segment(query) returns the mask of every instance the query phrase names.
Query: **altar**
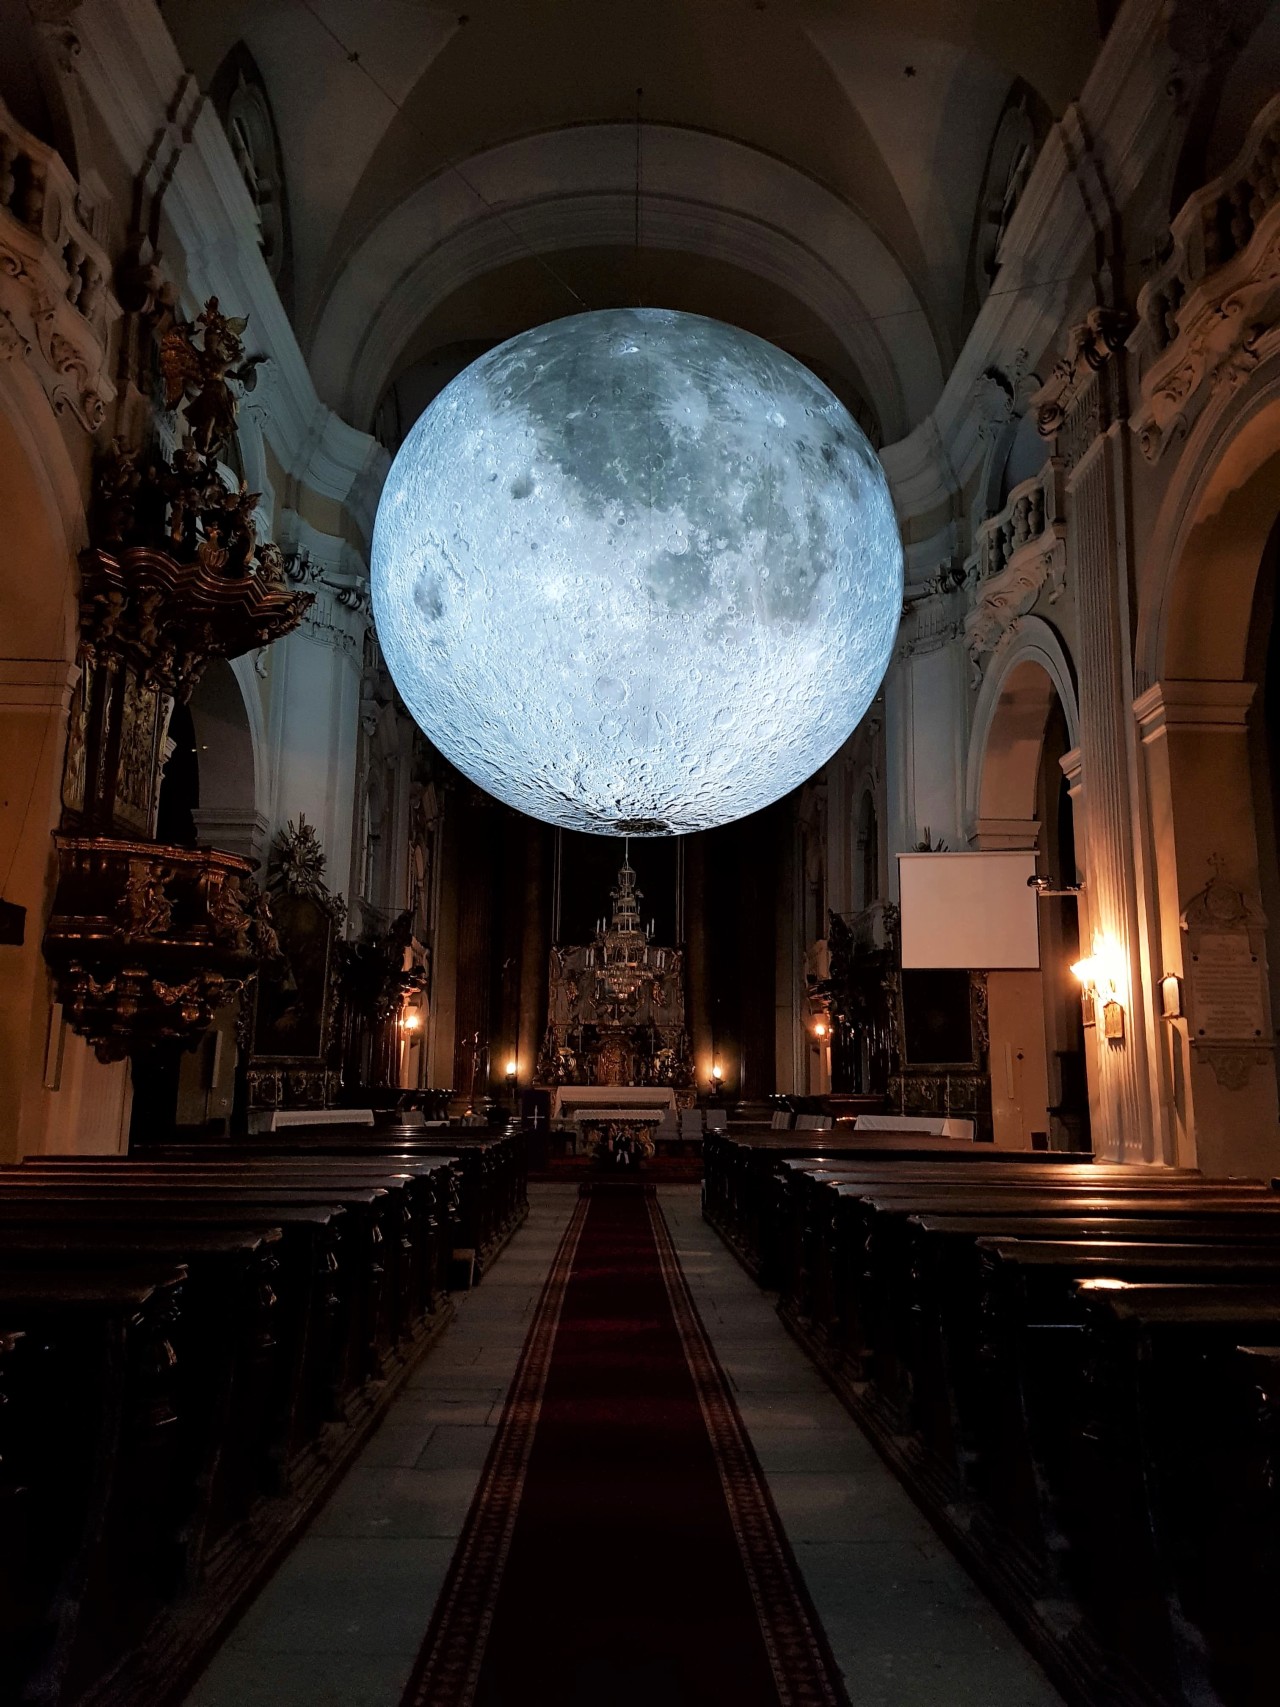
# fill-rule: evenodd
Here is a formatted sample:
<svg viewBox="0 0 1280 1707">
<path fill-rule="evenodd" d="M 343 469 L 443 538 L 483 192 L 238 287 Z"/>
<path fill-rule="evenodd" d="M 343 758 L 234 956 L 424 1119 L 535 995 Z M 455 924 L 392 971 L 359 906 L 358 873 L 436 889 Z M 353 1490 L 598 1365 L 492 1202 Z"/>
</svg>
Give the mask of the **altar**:
<svg viewBox="0 0 1280 1707">
<path fill-rule="evenodd" d="M 657 1123 L 665 1111 L 675 1111 L 677 1107 L 675 1091 L 671 1086 L 579 1085 L 563 1085 L 556 1088 L 552 1098 L 552 1119 L 556 1122 L 606 1116 Z"/>
<path fill-rule="evenodd" d="M 594 941 L 578 945 L 555 945 L 550 954 L 547 1029 L 538 1059 L 535 1083 L 552 1092 L 553 1121 L 562 1120 L 567 1102 L 575 1106 L 602 1099 L 643 1122 L 642 1110 L 674 1110 L 693 1101 L 693 1072 L 685 1021 L 684 958 L 682 948 L 654 943 L 652 925 L 642 925 L 635 871 L 624 861 L 612 893 L 612 917 L 599 920 Z"/>
<path fill-rule="evenodd" d="M 552 1123 L 565 1133 L 572 1133 L 571 1145 L 574 1155 L 581 1151 L 593 1155 L 621 1143 L 643 1156 L 653 1156 L 655 1148 L 652 1132 L 661 1122 L 676 1120 L 676 1096 L 671 1086 L 562 1086 L 553 1094 Z"/>
</svg>

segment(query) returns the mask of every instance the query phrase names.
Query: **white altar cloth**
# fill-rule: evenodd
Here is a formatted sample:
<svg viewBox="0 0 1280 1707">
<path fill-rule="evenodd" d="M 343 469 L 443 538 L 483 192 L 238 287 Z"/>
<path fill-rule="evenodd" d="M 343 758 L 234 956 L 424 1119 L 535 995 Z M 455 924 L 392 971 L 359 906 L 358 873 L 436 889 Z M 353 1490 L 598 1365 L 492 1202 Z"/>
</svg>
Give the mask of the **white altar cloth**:
<svg viewBox="0 0 1280 1707">
<path fill-rule="evenodd" d="M 669 1086 L 584 1086 L 566 1085 L 558 1087 L 553 1094 L 552 1120 L 560 1123 L 602 1118 L 614 1119 L 659 1120 L 664 1110 L 675 1110 L 675 1090 Z"/>
<path fill-rule="evenodd" d="M 250 1115 L 250 1131 L 254 1133 L 269 1132 L 296 1126 L 371 1126 L 375 1123 L 372 1109 L 348 1109 L 318 1108 L 263 1111 L 253 1111 Z"/>
<path fill-rule="evenodd" d="M 620 1106 L 592 1105 L 574 1109 L 570 1118 L 577 1124 L 598 1121 L 628 1121 L 644 1124 L 659 1124 L 666 1110 L 654 1106 L 650 1107 L 633 1105 Z"/>
<path fill-rule="evenodd" d="M 969 1141 L 974 1140 L 974 1122 L 964 1117 L 896 1116 L 877 1114 L 861 1114 L 855 1117 L 854 1126 L 856 1132 L 906 1132 Z"/>
</svg>

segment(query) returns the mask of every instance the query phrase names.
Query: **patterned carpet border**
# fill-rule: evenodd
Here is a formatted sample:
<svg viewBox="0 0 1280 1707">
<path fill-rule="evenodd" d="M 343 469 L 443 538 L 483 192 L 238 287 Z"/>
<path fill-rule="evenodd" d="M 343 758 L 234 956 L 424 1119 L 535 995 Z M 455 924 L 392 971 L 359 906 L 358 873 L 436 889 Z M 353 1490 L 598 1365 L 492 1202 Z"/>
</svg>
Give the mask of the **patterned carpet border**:
<svg viewBox="0 0 1280 1707">
<path fill-rule="evenodd" d="M 648 1192 L 649 1212 L 664 1282 L 711 1443 L 743 1566 L 749 1583 L 781 1707 L 850 1707 L 841 1677 L 804 1584 L 730 1388 L 701 1321 L 656 1194 Z"/>
<path fill-rule="evenodd" d="M 519 1509 L 569 1275 L 590 1204 L 589 1191 L 582 1190 L 551 1267 L 510 1390 L 509 1397 L 419 1657 L 402 1698 L 401 1707 L 472 1707 L 505 1565 Z"/>
</svg>

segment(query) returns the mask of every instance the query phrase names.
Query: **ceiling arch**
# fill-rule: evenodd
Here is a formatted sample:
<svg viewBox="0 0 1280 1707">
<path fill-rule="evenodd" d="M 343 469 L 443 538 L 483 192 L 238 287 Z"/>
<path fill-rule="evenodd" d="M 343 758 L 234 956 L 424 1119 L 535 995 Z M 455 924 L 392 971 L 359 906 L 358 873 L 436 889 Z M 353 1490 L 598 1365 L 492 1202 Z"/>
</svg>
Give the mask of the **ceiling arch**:
<svg viewBox="0 0 1280 1707">
<path fill-rule="evenodd" d="M 973 221 L 991 142 L 1012 85 L 1020 79 L 1055 117 L 1079 94 L 1116 5 L 1114 0 L 863 0 L 647 0 L 643 6 L 602 5 L 600 0 L 465 0 L 385 0 L 375 7 L 344 0 L 167 0 L 163 12 L 186 62 L 206 89 L 233 44 L 242 42 L 261 69 L 280 138 L 293 225 L 295 331 L 307 356 L 333 331 L 332 304 L 350 291 L 346 271 L 371 237 L 454 163 L 469 171 L 527 137 L 613 127 L 630 134 L 638 110 L 656 130 L 730 138 L 754 156 L 783 163 L 873 234 L 913 289 L 914 336 L 948 369 L 974 316 L 966 291 Z M 894 351 L 902 420 L 918 419 L 908 361 Z M 719 207 L 720 186 L 714 175 L 681 186 L 700 208 Z M 563 194 L 615 194 L 618 174 L 597 183 L 583 176 Z M 791 212 L 781 204 L 763 217 L 786 228 Z M 525 198 L 536 202 L 558 187 L 548 180 Z M 861 295 L 863 278 L 846 271 L 844 282 Z M 333 352 L 326 342 L 322 366 L 333 373 Z"/>
<path fill-rule="evenodd" d="M 809 369 L 846 405 L 877 448 L 884 442 L 881 425 L 865 394 L 865 384 L 833 331 L 783 286 L 772 285 L 756 273 L 702 254 L 604 245 L 541 256 L 526 255 L 471 282 L 433 309 L 397 359 L 394 379 L 379 405 L 373 432 L 393 455 L 411 426 L 445 386 L 480 354 L 525 330 L 561 316 L 566 304 L 561 278 L 571 278 L 584 299 L 594 304 L 660 303 L 671 310 L 721 319 L 777 346 Z"/>
<path fill-rule="evenodd" d="M 396 361 L 435 305 L 484 273 L 525 255 L 635 242 L 635 126 L 585 125 L 518 139 L 466 162 L 464 174 L 447 168 L 422 184 L 366 231 L 345 257 L 319 317 L 311 364 L 321 394 L 357 425 L 366 425 L 394 372 Z M 647 125 L 640 130 L 644 174 L 640 224 L 644 246 L 693 253 L 732 263 L 786 288 L 833 330 L 889 439 L 903 435 L 931 409 L 944 378 L 943 356 L 927 309 L 898 260 L 859 214 L 827 189 L 786 163 L 732 140 L 701 131 Z M 576 300 L 567 278 L 563 312 L 603 305 Z"/>
</svg>

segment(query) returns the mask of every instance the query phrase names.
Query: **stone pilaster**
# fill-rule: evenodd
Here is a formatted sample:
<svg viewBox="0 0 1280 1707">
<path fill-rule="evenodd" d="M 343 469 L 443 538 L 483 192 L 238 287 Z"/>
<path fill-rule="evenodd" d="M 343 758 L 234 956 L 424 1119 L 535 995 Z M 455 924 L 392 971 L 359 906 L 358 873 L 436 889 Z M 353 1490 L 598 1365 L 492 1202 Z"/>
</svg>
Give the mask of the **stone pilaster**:
<svg viewBox="0 0 1280 1707">
<path fill-rule="evenodd" d="M 1158 907 L 1158 942 L 1152 946 L 1156 988 L 1165 977 L 1180 979 L 1181 1012 L 1161 1020 L 1158 1034 L 1161 1099 L 1167 1111 L 1175 1160 L 1213 1174 L 1270 1174 L 1276 1171 L 1277 1094 L 1274 1027 L 1251 1048 L 1237 1040 L 1199 1039 L 1189 1023 L 1187 908 L 1210 881 L 1234 888 L 1261 919 L 1257 841 L 1252 813 L 1239 808 L 1251 795 L 1248 715 L 1255 685 L 1242 681 L 1168 680 L 1154 684 L 1133 705 L 1140 734 Z M 1264 991 L 1269 983 L 1265 942 L 1258 941 L 1258 976 Z"/>
<path fill-rule="evenodd" d="M 1096 310 L 1071 335 L 1067 352 L 1036 399 L 1041 432 L 1054 440 L 1066 467 L 1067 574 L 1077 605 L 1081 785 L 1077 826 L 1082 832 L 1088 918 L 1082 917 L 1082 945 L 1102 955 L 1114 969 L 1116 992 L 1124 1011 L 1124 1037 L 1105 1037 L 1100 1005 L 1090 1047 L 1091 1116 L 1095 1151 L 1110 1160 L 1156 1160 L 1147 1059 L 1148 1000 L 1141 948 L 1133 778 L 1135 762 L 1127 552 L 1128 524 L 1118 392 L 1122 377 L 1112 356 L 1122 340 L 1125 324 L 1107 310 Z"/>
<path fill-rule="evenodd" d="M 358 739 L 365 636 L 370 621 L 367 586 L 353 566 L 344 562 L 332 567 L 302 551 L 289 563 L 289 579 L 316 596 L 301 625 L 274 649 L 271 660 L 270 697 L 271 774 L 276 780 L 272 832 L 300 813 L 317 829 L 325 854 L 332 892 L 351 897 Z"/>
</svg>

